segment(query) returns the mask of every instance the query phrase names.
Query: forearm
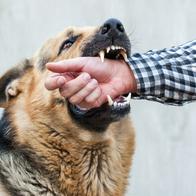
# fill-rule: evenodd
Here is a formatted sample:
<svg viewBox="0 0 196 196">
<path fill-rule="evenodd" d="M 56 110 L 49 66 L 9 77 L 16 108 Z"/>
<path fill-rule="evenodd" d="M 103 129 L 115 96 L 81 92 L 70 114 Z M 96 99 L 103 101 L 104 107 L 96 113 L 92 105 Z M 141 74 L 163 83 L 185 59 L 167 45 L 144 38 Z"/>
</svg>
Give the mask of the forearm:
<svg viewBox="0 0 196 196">
<path fill-rule="evenodd" d="M 135 97 L 157 101 L 174 105 L 181 105 L 184 103 L 196 100 L 196 40 L 177 47 L 173 47 L 169 49 L 157 50 L 150 51 L 144 54 L 134 54 L 129 60 L 130 65 L 135 77 L 137 84 L 137 92 Z"/>
</svg>

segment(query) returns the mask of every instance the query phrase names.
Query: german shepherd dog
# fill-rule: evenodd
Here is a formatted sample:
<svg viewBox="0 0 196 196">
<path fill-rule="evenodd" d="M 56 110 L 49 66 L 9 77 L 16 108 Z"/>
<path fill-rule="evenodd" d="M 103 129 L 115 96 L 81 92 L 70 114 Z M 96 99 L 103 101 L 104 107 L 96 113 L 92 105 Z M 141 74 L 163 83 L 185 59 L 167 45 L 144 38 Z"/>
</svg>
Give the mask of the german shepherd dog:
<svg viewBox="0 0 196 196">
<path fill-rule="evenodd" d="M 113 100 L 108 97 L 109 104 L 105 103 L 101 107 L 85 111 L 73 105 L 67 100 L 61 96 L 58 90 L 48 91 L 44 85 L 46 78 L 51 72 L 47 70 L 45 66 L 47 62 L 56 61 L 77 57 L 92 56 L 100 56 L 103 61 L 104 58 L 126 60 L 130 55 L 130 51 L 131 45 L 128 37 L 121 22 L 116 19 L 109 19 L 102 25 L 98 27 L 69 27 L 55 37 L 48 40 L 38 52 L 31 58 L 24 60 L 8 71 L 0 78 L 0 106 L 5 110 L 0 122 L 0 176 L 1 196 L 7 195 L 12 196 L 37 196 L 41 195 L 46 196 L 121 196 L 125 194 L 132 157 L 134 150 L 134 133 L 130 119 L 128 115 L 130 108 L 129 96 L 123 95 Z"/>
</svg>

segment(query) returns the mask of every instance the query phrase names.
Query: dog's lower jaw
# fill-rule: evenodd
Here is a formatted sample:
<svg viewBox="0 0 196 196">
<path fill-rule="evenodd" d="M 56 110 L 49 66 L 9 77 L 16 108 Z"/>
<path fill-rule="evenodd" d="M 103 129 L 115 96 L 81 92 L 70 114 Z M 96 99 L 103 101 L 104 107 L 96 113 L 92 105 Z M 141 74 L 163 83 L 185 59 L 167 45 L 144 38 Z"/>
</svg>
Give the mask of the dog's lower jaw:
<svg viewBox="0 0 196 196">
<path fill-rule="evenodd" d="M 70 115 L 75 122 L 75 123 L 84 128 L 90 131 L 100 132 L 104 132 L 108 127 L 111 123 L 119 121 L 121 119 L 127 115 L 130 111 L 130 105 L 122 110 L 119 107 L 119 110 L 117 110 L 108 105 L 107 103 L 98 108 L 94 108 L 89 110 L 82 110 L 76 106 L 68 102 L 67 106 Z"/>
</svg>

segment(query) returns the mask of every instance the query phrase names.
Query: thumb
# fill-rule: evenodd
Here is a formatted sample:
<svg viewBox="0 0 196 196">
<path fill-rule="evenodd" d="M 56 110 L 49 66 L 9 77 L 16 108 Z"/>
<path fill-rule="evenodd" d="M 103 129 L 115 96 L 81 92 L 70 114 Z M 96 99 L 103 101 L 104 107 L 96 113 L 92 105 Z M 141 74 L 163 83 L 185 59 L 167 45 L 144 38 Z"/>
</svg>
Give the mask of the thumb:
<svg viewBox="0 0 196 196">
<path fill-rule="evenodd" d="M 52 76 L 50 76 L 46 79 L 45 83 L 45 87 L 49 90 L 54 90 L 61 87 L 64 83 L 65 85 L 65 81 L 66 81 L 64 77 L 62 76 L 54 76 L 56 77 Z"/>
<path fill-rule="evenodd" d="M 68 72 L 67 74 L 63 75 L 57 74 L 53 74 L 47 77 L 45 81 L 45 87 L 49 90 L 54 90 L 61 87 L 67 82 L 73 79 L 73 77 L 71 74 L 70 76 Z"/>
</svg>

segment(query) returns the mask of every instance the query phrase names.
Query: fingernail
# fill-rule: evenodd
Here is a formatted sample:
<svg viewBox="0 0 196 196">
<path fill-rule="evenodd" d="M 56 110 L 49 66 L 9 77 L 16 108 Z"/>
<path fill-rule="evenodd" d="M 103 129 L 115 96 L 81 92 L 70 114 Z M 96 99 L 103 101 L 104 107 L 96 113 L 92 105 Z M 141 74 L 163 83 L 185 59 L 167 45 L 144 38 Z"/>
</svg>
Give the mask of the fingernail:
<svg viewBox="0 0 196 196">
<path fill-rule="evenodd" d="M 95 85 L 95 87 L 98 86 L 98 81 L 96 79 L 92 79 L 92 81 L 91 81 L 94 87 Z"/>
<path fill-rule="evenodd" d="M 62 85 L 65 83 L 65 79 L 63 77 L 59 77 L 57 80 L 57 84 L 61 86 Z"/>
<path fill-rule="evenodd" d="M 83 75 L 83 79 L 87 80 L 87 81 L 91 79 L 89 78 L 91 78 L 89 74 L 85 73 Z"/>
</svg>

